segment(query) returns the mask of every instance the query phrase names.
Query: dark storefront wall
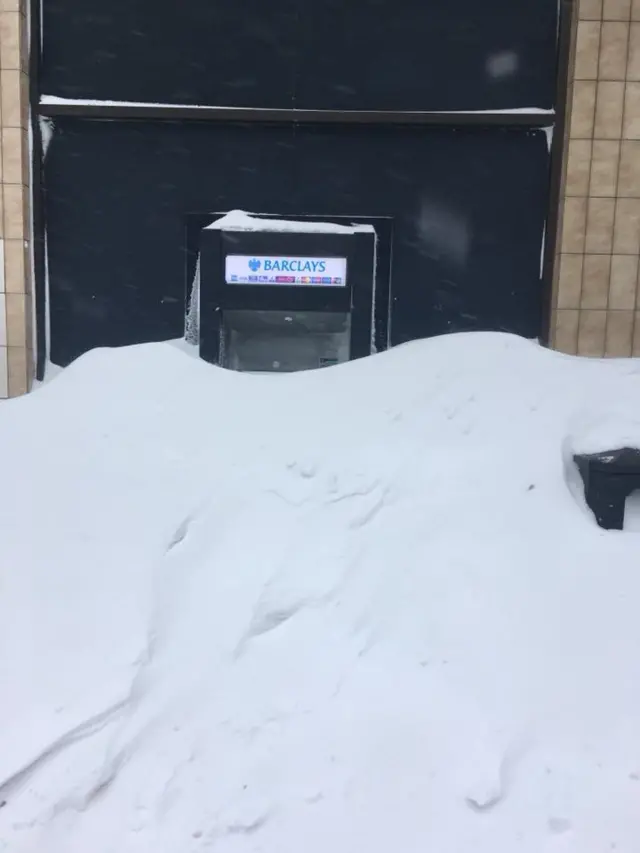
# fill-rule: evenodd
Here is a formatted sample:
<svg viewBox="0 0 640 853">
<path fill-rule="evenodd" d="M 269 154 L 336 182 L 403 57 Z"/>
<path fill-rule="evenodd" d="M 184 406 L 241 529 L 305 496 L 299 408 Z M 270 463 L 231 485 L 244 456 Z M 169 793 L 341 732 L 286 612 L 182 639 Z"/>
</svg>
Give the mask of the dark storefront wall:
<svg viewBox="0 0 640 853">
<path fill-rule="evenodd" d="M 40 91 L 61 97 L 187 104 L 350 110 L 492 110 L 528 107 L 551 108 L 554 100 L 558 0 L 44 0 L 44 58 Z M 517 65 L 512 74 L 490 60 L 513 55 Z"/>
<path fill-rule="evenodd" d="M 89 348 L 182 336 L 188 281 L 185 252 L 188 217 L 237 208 L 283 215 L 392 217 L 393 238 L 391 343 L 458 330 L 499 329 L 534 337 L 540 333 L 542 310 L 540 271 L 541 242 L 548 202 L 549 156 L 546 134 L 539 129 L 498 127 L 429 126 L 360 126 L 351 124 L 330 124 L 101 120 L 57 116 L 44 172 L 49 259 L 52 362 L 65 364 Z M 174 5 L 156 0 L 45 0 L 42 92 L 63 97 L 243 106 L 360 110 L 504 109 L 553 105 L 556 0 L 466 0 L 456 3 L 439 0 L 368 0 L 347 10 L 336 0 L 188 2 L 178 18 Z M 492 56 L 513 70 L 496 80 Z M 326 42 L 333 33 L 336 56 L 327 53 Z"/>
<path fill-rule="evenodd" d="M 47 157 L 48 231 L 51 302 L 51 356 L 55 363 L 66 363 L 91 346 L 180 337 L 184 330 L 186 279 L 185 255 L 187 214 L 241 208 L 262 213 L 390 216 L 394 220 L 391 343 L 457 330 L 504 328 L 533 338 L 538 332 L 540 301 L 540 252 L 546 197 L 547 143 L 543 132 L 492 130 L 265 128 L 169 123 L 112 123 L 67 119 L 60 120 Z"/>
</svg>

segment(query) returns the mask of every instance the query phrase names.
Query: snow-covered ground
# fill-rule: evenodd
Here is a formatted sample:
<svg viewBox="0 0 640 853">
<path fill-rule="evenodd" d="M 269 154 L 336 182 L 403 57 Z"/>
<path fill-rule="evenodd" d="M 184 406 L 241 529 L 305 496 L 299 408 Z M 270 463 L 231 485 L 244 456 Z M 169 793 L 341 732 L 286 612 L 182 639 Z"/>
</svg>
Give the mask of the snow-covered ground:
<svg viewBox="0 0 640 853">
<path fill-rule="evenodd" d="M 229 373 L 201 363 L 168 343 L 90 353 L 31 396 L 0 405 L 0 852 L 13 853 L 447 853 L 638 852 L 640 842 L 640 535 L 601 531 L 583 505 L 571 452 L 640 440 L 640 363 L 633 361 L 602 362 L 572 359 L 509 336 L 478 334 L 418 342 L 370 359 L 313 373 L 262 377 Z"/>
</svg>

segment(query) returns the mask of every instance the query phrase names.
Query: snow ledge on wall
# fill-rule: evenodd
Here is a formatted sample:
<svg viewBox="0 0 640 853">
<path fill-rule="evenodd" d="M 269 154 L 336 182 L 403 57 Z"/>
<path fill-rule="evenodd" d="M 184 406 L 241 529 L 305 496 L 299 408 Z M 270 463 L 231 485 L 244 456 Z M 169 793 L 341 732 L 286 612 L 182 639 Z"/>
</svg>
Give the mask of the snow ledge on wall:
<svg viewBox="0 0 640 853">
<path fill-rule="evenodd" d="M 254 112 L 271 112 L 275 109 L 286 111 L 286 108 L 251 108 L 238 106 L 203 105 L 189 104 L 142 102 L 111 100 L 83 99 L 73 99 L 49 95 L 42 95 L 40 99 L 40 106 L 69 105 L 101 107 L 159 108 L 180 110 L 184 109 L 207 110 L 227 110 L 231 112 L 242 111 L 250 109 Z M 521 107 L 515 108 L 488 110 L 412 110 L 406 111 L 412 114 L 429 115 L 433 114 L 468 115 L 529 115 L 536 116 L 543 115 L 553 117 L 556 110 L 536 107 Z M 321 114 L 328 111 L 309 109 L 299 109 L 295 112 L 316 113 Z M 387 111 L 367 111 L 383 113 Z"/>
</svg>

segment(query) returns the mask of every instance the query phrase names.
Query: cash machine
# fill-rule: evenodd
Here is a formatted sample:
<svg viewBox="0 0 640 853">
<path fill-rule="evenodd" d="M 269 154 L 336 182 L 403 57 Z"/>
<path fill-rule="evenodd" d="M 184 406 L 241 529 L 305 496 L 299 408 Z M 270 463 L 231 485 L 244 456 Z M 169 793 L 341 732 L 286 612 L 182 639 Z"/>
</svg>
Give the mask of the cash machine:
<svg viewBox="0 0 640 853">
<path fill-rule="evenodd" d="M 370 226 L 341 226 L 328 223 L 294 222 L 236 214 L 225 216 L 201 232 L 200 250 L 199 339 L 200 355 L 205 360 L 233 370 L 252 372 L 288 372 L 329 366 L 371 354 L 374 348 L 374 324 L 376 233 Z"/>
</svg>

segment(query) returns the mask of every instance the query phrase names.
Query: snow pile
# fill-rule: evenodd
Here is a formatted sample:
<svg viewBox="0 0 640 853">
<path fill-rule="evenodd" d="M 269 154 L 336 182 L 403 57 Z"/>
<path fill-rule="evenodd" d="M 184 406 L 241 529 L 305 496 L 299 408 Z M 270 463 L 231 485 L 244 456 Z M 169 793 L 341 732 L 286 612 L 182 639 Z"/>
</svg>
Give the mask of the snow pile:
<svg viewBox="0 0 640 853">
<path fill-rule="evenodd" d="M 615 387 L 628 406 L 621 427 L 626 439 L 640 413 L 640 380 L 636 362 L 580 362 L 511 337 L 479 334 L 420 342 L 356 363 L 307 374 L 257 377 L 223 372 L 164 344 L 89 354 L 32 396 L 0 407 L 0 455 L 5 487 L 0 494 L 0 850 L 15 853 L 301 853 L 459 853 L 636 851 L 640 833 L 640 540 L 634 532 L 603 532 L 566 487 L 567 452 L 597 420 L 603 396 Z M 606 445 L 619 439 L 613 421 L 597 433 Z"/>
<path fill-rule="evenodd" d="M 366 233 L 375 234 L 375 230 L 372 225 L 353 224 L 348 226 L 335 223 L 312 220 L 288 220 L 277 218 L 262 217 L 247 213 L 241 210 L 233 210 L 211 223 L 205 230 L 243 231 L 313 233 L 324 233 L 352 235 L 356 233 Z"/>
</svg>

